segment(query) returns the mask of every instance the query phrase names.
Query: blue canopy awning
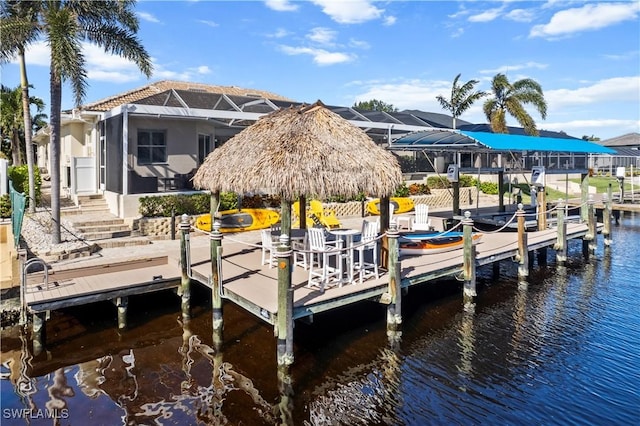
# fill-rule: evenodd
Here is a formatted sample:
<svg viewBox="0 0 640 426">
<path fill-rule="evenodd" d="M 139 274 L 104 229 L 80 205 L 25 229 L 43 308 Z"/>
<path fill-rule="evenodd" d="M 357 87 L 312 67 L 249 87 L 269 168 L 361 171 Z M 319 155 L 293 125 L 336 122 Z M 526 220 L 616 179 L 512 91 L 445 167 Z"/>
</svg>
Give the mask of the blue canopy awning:
<svg viewBox="0 0 640 426">
<path fill-rule="evenodd" d="M 562 138 L 542 137 L 482 132 L 475 132 L 445 129 L 432 129 L 413 132 L 399 138 L 389 145 L 390 150 L 424 150 L 447 151 L 453 150 L 469 152 L 484 151 L 536 151 L 574 153 L 615 154 L 614 150 L 594 143 L 574 138 Z"/>
</svg>

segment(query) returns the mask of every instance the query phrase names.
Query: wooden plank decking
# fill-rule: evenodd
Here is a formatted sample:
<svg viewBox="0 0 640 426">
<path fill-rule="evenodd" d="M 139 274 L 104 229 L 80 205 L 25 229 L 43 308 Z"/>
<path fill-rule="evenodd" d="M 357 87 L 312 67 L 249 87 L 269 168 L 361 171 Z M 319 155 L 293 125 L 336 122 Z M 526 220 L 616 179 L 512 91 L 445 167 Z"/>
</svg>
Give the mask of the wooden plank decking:
<svg viewBox="0 0 640 426">
<path fill-rule="evenodd" d="M 48 290 L 45 285 L 43 272 L 28 273 L 25 300 L 30 311 L 39 312 L 58 309 L 138 294 L 162 290 L 167 288 L 176 287 L 176 281 L 180 276 L 180 268 L 175 262 L 169 263 L 169 256 L 159 256 L 91 266 L 80 268 L 68 268 L 53 270 L 48 276 Z"/>
<path fill-rule="evenodd" d="M 277 289 L 277 269 L 260 265 L 261 256 L 260 249 L 234 242 L 228 243 L 223 242 L 222 274 L 225 297 L 234 301 L 256 315 L 271 323 L 275 321 L 278 300 Z M 323 293 L 316 289 L 306 287 L 309 272 L 297 266 L 292 273 L 292 285 L 294 289 L 294 319 L 300 318 L 363 300 L 381 299 L 388 290 L 389 277 L 383 269 L 379 279 L 371 278 L 361 284 L 357 282 L 327 289 Z M 407 287 L 443 277 L 461 273 L 463 264 L 462 249 L 449 252 L 400 258 L 402 287 Z M 510 259 L 517 253 L 517 233 L 503 232 L 484 235 L 481 243 L 477 245 L 477 264 L 481 266 L 501 260 Z M 211 273 L 208 250 L 201 249 L 192 253 L 192 275 L 199 281 L 208 285 L 208 278 Z M 527 233 L 530 251 L 544 247 L 554 246 L 557 236 L 555 228 L 547 230 Z M 587 224 L 567 224 L 567 239 L 580 238 L 587 233 Z"/>
<path fill-rule="evenodd" d="M 42 273 L 29 274 L 25 301 L 32 312 L 40 312 L 176 287 L 180 278 L 179 254 L 177 250 L 164 256 L 144 258 L 82 268 L 57 269 L 49 277 L 49 290 L 44 289 Z M 278 297 L 277 269 L 261 264 L 261 249 L 252 244 L 223 240 L 223 260 L 222 264 L 223 294 L 225 298 L 239 305 L 271 324 L 276 320 Z M 341 306 L 365 300 L 382 300 L 388 289 L 389 275 L 382 269 L 380 279 L 370 278 L 361 284 L 357 282 L 329 288 L 322 292 L 315 288 L 306 287 L 309 272 L 300 267 L 295 267 L 292 274 L 292 285 L 294 289 L 294 319 L 306 317 Z M 401 286 L 406 287 L 424 283 L 437 278 L 459 274 L 462 270 L 462 248 L 450 252 L 401 258 Z M 481 244 L 476 245 L 478 266 L 512 258 L 517 252 L 517 233 L 513 232 L 484 234 Z M 191 265 L 192 277 L 204 285 L 210 286 L 208 281 L 211 274 L 210 250 L 206 244 L 191 248 Z M 554 245 L 557 235 L 554 228 L 542 231 L 528 232 L 529 251 Z M 583 237 L 587 232 L 587 224 L 567 224 L 567 239 Z M 256 234 L 256 245 L 260 237 Z"/>
</svg>

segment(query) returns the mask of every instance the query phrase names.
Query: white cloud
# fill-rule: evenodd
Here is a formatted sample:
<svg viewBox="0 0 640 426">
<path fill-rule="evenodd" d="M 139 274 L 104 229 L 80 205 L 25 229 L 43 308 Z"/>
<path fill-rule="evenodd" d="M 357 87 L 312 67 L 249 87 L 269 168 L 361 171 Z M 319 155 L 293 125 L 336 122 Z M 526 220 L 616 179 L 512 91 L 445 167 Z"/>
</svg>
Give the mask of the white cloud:
<svg viewBox="0 0 640 426">
<path fill-rule="evenodd" d="M 351 39 L 349 41 L 349 46 L 361 49 L 368 49 L 371 47 L 369 43 L 365 41 L 361 40 Z"/>
<path fill-rule="evenodd" d="M 504 7 L 496 8 L 487 10 L 481 13 L 469 16 L 468 21 L 473 22 L 490 22 L 498 18 L 502 13 Z"/>
<path fill-rule="evenodd" d="M 391 26 L 395 24 L 397 22 L 397 18 L 394 16 L 386 16 L 384 19 L 383 25 L 387 26 Z"/>
<path fill-rule="evenodd" d="M 265 5 L 269 8 L 276 11 L 284 12 L 295 11 L 298 9 L 298 5 L 294 4 L 287 0 L 266 0 Z"/>
<path fill-rule="evenodd" d="M 531 37 L 556 38 L 570 35 L 581 32 L 599 29 L 629 20 L 637 20 L 640 9 L 640 2 L 634 1 L 635 2 L 615 3 L 605 3 L 587 4 L 582 7 L 564 10 L 556 13 L 547 24 L 537 25 L 532 28 L 529 35 Z"/>
<path fill-rule="evenodd" d="M 355 59 L 354 56 L 346 53 L 338 52 L 329 52 L 323 49 L 319 49 L 304 47 L 295 47 L 283 45 L 279 47 L 282 52 L 288 55 L 307 55 L 312 56 L 314 63 L 322 66 L 333 65 L 335 64 L 349 62 Z"/>
<path fill-rule="evenodd" d="M 42 41 L 30 44 L 25 52 L 25 59 L 27 66 L 43 66 L 50 67 L 50 50 L 48 46 L 45 42 Z M 18 64 L 17 56 L 11 63 Z"/>
<path fill-rule="evenodd" d="M 306 38 L 318 44 L 325 45 L 329 46 L 334 44 L 334 41 L 336 37 L 336 31 L 331 30 L 327 28 L 321 27 L 317 27 L 312 29 L 306 36 Z"/>
<path fill-rule="evenodd" d="M 513 65 L 504 65 L 494 69 L 490 69 L 480 70 L 479 73 L 484 74 L 488 74 L 507 73 L 527 69 L 546 69 L 549 65 L 531 61 L 526 63 Z"/>
<path fill-rule="evenodd" d="M 148 22 L 157 23 L 161 23 L 159 22 L 161 21 L 151 14 L 146 12 L 136 12 L 136 13 L 140 18 L 141 19 Z"/>
<path fill-rule="evenodd" d="M 272 38 L 283 38 L 289 35 L 290 34 L 286 29 L 282 28 L 278 28 L 275 32 L 268 34 L 267 33 L 267 37 Z"/>
<path fill-rule="evenodd" d="M 532 10 L 522 9 L 514 9 L 504 15 L 504 18 L 517 22 L 531 22 L 534 18 L 535 14 Z"/>
<path fill-rule="evenodd" d="M 206 20 L 197 20 L 197 22 L 201 23 L 210 27 L 214 28 L 219 26 L 219 24 L 214 21 Z"/>
<path fill-rule="evenodd" d="M 577 105 L 598 104 L 608 102 L 616 103 L 627 102 L 631 102 L 640 103 L 640 76 L 632 76 L 628 77 L 618 77 L 602 80 L 587 86 L 582 87 L 575 89 L 558 89 L 545 91 L 545 97 L 550 108 L 559 109 L 566 106 Z"/>
<path fill-rule="evenodd" d="M 324 13 L 328 15 L 336 22 L 344 24 L 354 24 L 361 23 L 380 18 L 384 12 L 384 9 L 380 9 L 374 6 L 370 0 L 350 0 L 346 1 L 326 0 L 311 0 L 317 5 L 321 7 Z"/>
</svg>

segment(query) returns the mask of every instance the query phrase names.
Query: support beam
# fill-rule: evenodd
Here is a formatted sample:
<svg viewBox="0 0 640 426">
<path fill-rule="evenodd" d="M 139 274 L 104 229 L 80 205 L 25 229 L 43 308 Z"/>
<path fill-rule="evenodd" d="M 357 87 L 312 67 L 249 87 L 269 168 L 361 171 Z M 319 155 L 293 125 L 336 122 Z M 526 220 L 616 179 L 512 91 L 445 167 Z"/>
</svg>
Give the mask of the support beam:
<svg viewBox="0 0 640 426">
<path fill-rule="evenodd" d="M 181 303 L 182 317 L 184 322 L 189 321 L 191 316 L 190 309 L 190 226 L 189 215 L 183 214 L 181 218 L 180 226 L 181 238 L 181 255 L 180 259 L 181 271 L 181 285 L 179 289 L 179 294 L 181 297 Z"/>
<path fill-rule="evenodd" d="M 502 170 L 498 172 L 498 186 L 499 198 L 498 211 L 501 212 L 505 212 L 504 197 L 505 190 L 504 181 L 504 171 Z M 502 167 L 501 163 L 500 166 Z"/>
<path fill-rule="evenodd" d="M 292 276 L 292 251 L 289 237 L 291 229 L 291 202 L 283 197 L 281 205 L 281 228 L 280 243 L 275 254 L 277 263 L 278 273 L 278 309 L 276 323 L 277 349 L 277 362 L 278 366 L 285 366 L 293 364 L 294 360 L 293 345 L 293 299 Z"/>
<path fill-rule="evenodd" d="M 401 272 L 401 264 L 399 260 L 399 242 L 398 244 L 399 233 L 395 223 L 391 223 L 391 226 L 387 233 L 389 249 L 389 286 L 388 290 L 390 297 L 390 302 L 387 308 L 387 334 L 388 338 L 392 344 L 400 340 L 401 334 L 402 314 L 401 310 L 402 300 L 400 270 Z"/>
<path fill-rule="evenodd" d="M 518 204 L 518 209 L 516 213 L 518 228 L 518 253 L 516 257 L 518 262 L 518 276 L 519 280 L 524 280 L 529 274 L 529 262 L 528 239 L 525 229 L 525 213 L 522 204 Z"/>
<path fill-rule="evenodd" d="M 612 186 L 610 183 L 608 187 L 607 193 L 603 194 L 602 201 L 604 205 L 603 216 L 603 231 L 602 231 L 605 249 L 609 248 L 612 243 L 612 222 L 611 224 L 612 216 Z"/>
<path fill-rule="evenodd" d="M 469 211 L 465 211 L 463 221 L 462 219 L 463 229 L 463 277 L 464 281 L 463 300 L 465 305 L 472 303 L 477 295 L 476 286 L 476 254 L 475 247 L 473 243 L 473 226 L 474 222 L 471 218 L 471 214 Z"/>
<path fill-rule="evenodd" d="M 565 218 L 566 210 L 566 206 L 563 200 L 559 200 L 557 206 L 557 237 L 556 242 L 554 245 L 554 250 L 556 250 L 556 260 L 559 265 L 564 265 L 567 259 L 567 226 Z"/>
<path fill-rule="evenodd" d="M 44 349 L 46 341 L 46 312 L 38 312 L 33 315 L 32 331 L 33 351 L 33 356 L 38 356 Z"/>
<path fill-rule="evenodd" d="M 211 192 L 210 201 L 210 214 L 212 226 L 209 236 L 210 240 L 210 248 L 211 270 L 210 278 L 211 290 L 212 316 L 212 327 L 213 345 L 216 350 L 220 350 L 223 342 L 223 319 L 222 296 L 221 256 L 223 235 L 220 231 L 221 225 L 218 212 L 220 203 L 220 195 L 219 191 Z"/>
<path fill-rule="evenodd" d="M 117 310 L 117 314 L 118 330 L 125 330 L 128 326 L 127 322 L 128 300 L 128 296 L 118 297 L 112 300 Z"/>
<path fill-rule="evenodd" d="M 584 240 L 588 241 L 588 248 L 589 254 L 595 254 L 597 243 L 596 237 L 597 235 L 595 210 L 594 206 L 595 202 L 594 198 L 591 194 L 587 203 L 588 211 L 588 218 L 587 223 L 588 227 L 588 231 L 584 238 Z"/>
</svg>

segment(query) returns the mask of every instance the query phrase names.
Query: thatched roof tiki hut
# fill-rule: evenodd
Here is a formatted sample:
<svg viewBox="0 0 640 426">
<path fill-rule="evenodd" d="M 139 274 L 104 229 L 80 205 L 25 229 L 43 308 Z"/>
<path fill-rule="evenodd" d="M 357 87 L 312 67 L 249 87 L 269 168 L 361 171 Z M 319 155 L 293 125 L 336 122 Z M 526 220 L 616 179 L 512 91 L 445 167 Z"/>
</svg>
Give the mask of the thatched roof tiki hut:
<svg viewBox="0 0 640 426">
<path fill-rule="evenodd" d="M 389 197 L 403 181 L 399 164 L 391 153 L 375 144 L 366 133 L 331 111 L 319 101 L 313 104 L 282 109 L 264 116 L 210 153 L 196 173 L 193 180 L 196 188 L 210 190 L 213 196 L 223 191 L 241 193 L 265 191 L 281 196 L 281 221 L 282 234 L 289 235 L 291 227 L 291 203 L 301 197 L 312 196 L 324 199 L 330 196 L 340 196 L 351 197 L 363 192 L 375 197 Z M 278 361 L 280 365 L 292 363 L 292 328 L 291 259 L 290 255 L 286 257 L 279 257 L 277 334 L 278 338 Z M 287 242 L 281 251 L 291 253 Z"/>
</svg>

